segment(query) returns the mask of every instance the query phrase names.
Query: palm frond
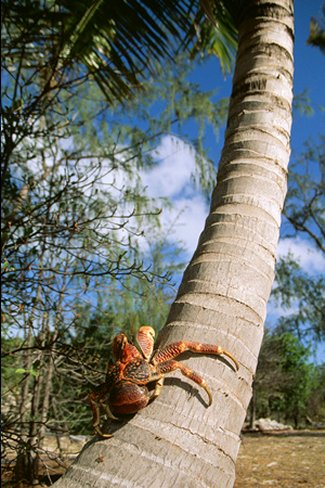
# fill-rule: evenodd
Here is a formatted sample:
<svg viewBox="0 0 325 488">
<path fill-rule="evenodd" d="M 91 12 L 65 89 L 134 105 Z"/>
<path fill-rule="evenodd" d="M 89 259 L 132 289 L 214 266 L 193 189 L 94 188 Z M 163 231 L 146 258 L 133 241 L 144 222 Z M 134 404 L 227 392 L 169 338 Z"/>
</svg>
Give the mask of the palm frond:
<svg viewBox="0 0 325 488">
<path fill-rule="evenodd" d="M 230 70 L 236 48 L 237 32 L 234 22 L 234 13 L 240 1 L 236 0 L 180 0 L 130 0 L 110 2 L 99 0 L 82 0 L 76 10 L 76 2 L 71 0 L 58 0 L 59 5 L 64 8 L 72 20 L 68 25 L 65 35 L 65 49 L 71 58 L 78 58 L 86 67 L 105 91 L 122 100 L 141 86 L 141 79 L 153 69 L 153 61 L 167 57 L 172 58 L 178 49 L 190 49 L 193 55 L 201 51 L 215 53 L 219 58 L 224 71 Z"/>
<path fill-rule="evenodd" d="M 131 96 L 133 92 L 141 87 L 141 83 L 153 69 L 156 61 L 167 57 L 172 59 L 179 50 L 187 50 L 195 55 L 202 50 L 213 52 L 220 58 L 223 69 L 229 70 L 235 47 L 237 34 L 233 18 L 233 6 L 242 0 L 111 0 L 45 0 L 41 3 L 37 0 L 3 0 L 3 10 L 22 35 L 20 41 L 21 45 L 28 43 L 48 59 L 48 64 L 54 70 L 65 70 L 65 76 L 72 76 L 75 70 L 94 78 L 109 100 L 117 99 L 121 101 Z M 48 46 L 44 39 L 49 39 L 53 51 L 42 53 L 42 45 Z"/>
<path fill-rule="evenodd" d="M 223 72 L 225 73 L 230 71 L 232 67 L 237 47 L 237 26 L 240 20 L 240 15 L 243 4 L 242 0 L 201 0 L 201 8 L 205 15 L 207 22 L 201 22 L 197 32 L 197 39 L 192 50 L 192 55 L 200 54 L 213 53 L 219 58 Z"/>
</svg>

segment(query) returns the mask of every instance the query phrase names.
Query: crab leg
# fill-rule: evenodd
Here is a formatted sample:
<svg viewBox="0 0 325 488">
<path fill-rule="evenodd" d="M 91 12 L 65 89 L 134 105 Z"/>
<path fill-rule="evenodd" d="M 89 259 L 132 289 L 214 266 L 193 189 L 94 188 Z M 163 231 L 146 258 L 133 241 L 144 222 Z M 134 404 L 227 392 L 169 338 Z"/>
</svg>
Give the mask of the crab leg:
<svg viewBox="0 0 325 488">
<path fill-rule="evenodd" d="M 164 374 L 174 371 L 178 369 L 182 374 L 190 379 L 196 383 L 200 386 L 207 392 L 209 399 L 209 407 L 212 403 L 212 395 L 210 390 L 207 384 L 204 379 L 195 372 L 189 368 L 188 368 L 181 363 L 174 360 L 169 360 L 165 362 L 157 365 L 157 369 L 159 373 Z"/>
<path fill-rule="evenodd" d="M 90 405 L 93 415 L 93 427 L 96 433 L 97 433 L 101 436 L 107 438 L 112 437 L 112 435 L 103 433 L 100 428 L 100 411 L 101 407 L 104 407 L 108 416 L 110 416 L 110 418 L 116 419 L 110 411 L 108 407 L 99 399 L 99 397 L 98 393 L 94 392 L 93 392 L 88 395 L 88 401 Z"/>
<path fill-rule="evenodd" d="M 164 377 L 161 377 L 157 382 L 155 386 L 155 388 L 150 398 L 150 403 L 159 396 L 163 387 L 164 381 Z"/>
<path fill-rule="evenodd" d="M 152 361 L 154 364 L 161 363 L 165 362 L 177 357 L 182 353 L 186 351 L 190 351 L 196 353 L 218 355 L 224 355 L 230 358 L 233 362 L 237 371 L 239 368 L 239 363 L 231 353 L 225 350 L 221 347 L 216 345 L 208 344 L 204 344 L 196 342 L 179 341 L 166 346 L 166 347 L 161 350 L 158 350 L 153 357 Z"/>
</svg>

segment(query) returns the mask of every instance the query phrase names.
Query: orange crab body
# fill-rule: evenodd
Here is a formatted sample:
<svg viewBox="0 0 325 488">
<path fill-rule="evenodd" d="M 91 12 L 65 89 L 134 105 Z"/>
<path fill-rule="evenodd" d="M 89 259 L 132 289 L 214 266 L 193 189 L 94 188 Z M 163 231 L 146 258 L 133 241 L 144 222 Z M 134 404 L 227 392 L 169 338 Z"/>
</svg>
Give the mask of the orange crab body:
<svg viewBox="0 0 325 488">
<path fill-rule="evenodd" d="M 129 342 L 127 336 L 123 333 L 116 336 L 113 342 L 113 353 L 115 360 L 114 364 L 107 367 L 106 381 L 89 394 L 88 398 L 93 414 L 93 426 L 97 433 L 104 437 L 112 437 L 108 434 L 103 434 L 100 428 L 100 411 L 105 410 L 108 417 L 115 419 L 118 416 L 135 413 L 146 406 L 151 401 L 158 396 L 162 387 L 162 382 L 165 374 L 178 369 L 184 375 L 206 390 L 209 398 L 209 406 L 212 402 L 212 395 L 208 386 L 203 378 L 193 371 L 174 359 L 186 350 L 196 353 L 219 355 L 223 354 L 231 359 L 238 370 L 239 365 L 233 355 L 219 346 L 194 342 L 182 341 L 170 344 L 161 350 L 154 351 L 154 343 L 155 333 L 153 327 L 143 326 L 139 330 L 136 337 L 139 348 Z"/>
</svg>

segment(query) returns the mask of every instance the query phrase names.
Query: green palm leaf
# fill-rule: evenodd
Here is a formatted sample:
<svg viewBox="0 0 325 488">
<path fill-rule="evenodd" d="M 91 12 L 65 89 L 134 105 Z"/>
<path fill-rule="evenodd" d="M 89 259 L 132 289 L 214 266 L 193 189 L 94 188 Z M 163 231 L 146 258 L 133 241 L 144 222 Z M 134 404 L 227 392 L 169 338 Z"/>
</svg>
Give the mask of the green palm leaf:
<svg viewBox="0 0 325 488">
<path fill-rule="evenodd" d="M 213 52 L 220 58 L 223 69 L 229 69 L 236 44 L 237 33 L 232 14 L 234 6 L 238 6 L 240 0 L 225 1 L 215 0 L 102 0 L 61 0 L 40 2 L 36 0 L 4 0 L 1 7 L 6 17 L 11 16 L 11 25 L 15 24 L 24 34 L 21 39 L 21 45 L 31 44 L 49 59 L 48 65 L 52 67 L 51 80 L 60 72 L 62 77 L 69 83 L 78 72 L 80 77 L 93 77 L 109 100 L 117 99 L 122 101 L 140 87 L 143 79 L 151 72 L 156 61 L 167 57 L 173 58 L 178 50 L 188 50 L 194 55 L 200 52 Z M 41 39 L 43 35 L 51 38 L 53 49 L 51 53 L 42 53 Z"/>
<path fill-rule="evenodd" d="M 153 61 L 166 57 L 174 57 L 176 49 L 190 49 L 193 55 L 202 52 L 216 53 L 224 71 L 230 70 L 237 42 L 237 32 L 233 19 L 233 13 L 239 3 L 238 1 L 185 0 L 181 1 L 169 0 L 134 0 L 110 2 L 103 0 L 85 0 L 79 3 L 76 10 L 76 2 L 69 0 L 59 0 L 60 4 L 69 15 L 70 21 L 65 35 L 64 56 L 72 60 L 76 58 L 86 66 L 106 94 L 122 100 L 141 86 L 141 79 L 153 69 Z"/>
</svg>

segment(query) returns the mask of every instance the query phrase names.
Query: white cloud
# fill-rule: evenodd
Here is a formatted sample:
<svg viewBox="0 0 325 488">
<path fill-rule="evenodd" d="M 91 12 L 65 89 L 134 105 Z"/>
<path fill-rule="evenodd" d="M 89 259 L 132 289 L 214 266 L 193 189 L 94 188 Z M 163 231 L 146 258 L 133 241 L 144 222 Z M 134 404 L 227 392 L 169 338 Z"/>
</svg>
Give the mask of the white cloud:
<svg viewBox="0 0 325 488">
<path fill-rule="evenodd" d="M 162 217 L 162 224 L 164 229 L 168 231 L 169 228 L 168 239 L 171 241 L 181 242 L 190 258 L 196 248 L 199 236 L 203 228 L 208 210 L 204 201 L 203 198 L 198 195 L 192 197 L 187 199 L 185 198 L 174 201 L 172 208 L 164 210 Z"/>
<path fill-rule="evenodd" d="M 190 258 L 195 249 L 208 212 L 208 207 L 204 198 L 196 188 L 191 178 L 192 175 L 195 171 L 195 151 L 193 147 L 178 138 L 171 136 L 163 136 L 161 142 L 152 155 L 157 163 L 153 168 L 142 173 L 142 184 L 146 187 L 146 191 L 148 195 L 154 198 L 168 197 L 172 201 L 172 205 L 163 207 L 161 216 L 162 232 L 170 242 L 181 242 Z"/>
<path fill-rule="evenodd" d="M 308 241 L 298 237 L 296 238 L 285 238 L 280 240 L 277 253 L 279 257 L 283 257 L 290 253 L 292 254 L 302 268 L 304 270 L 310 273 L 321 273 L 325 272 L 325 259 L 321 252 L 311 245 Z"/>
<path fill-rule="evenodd" d="M 299 308 L 299 303 L 296 299 L 292 302 L 290 307 L 284 307 L 280 304 L 279 304 L 271 297 L 269 301 L 268 300 L 267 309 L 267 316 L 270 323 L 274 323 L 276 321 L 281 317 L 288 317 L 298 312 Z"/>
<path fill-rule="evenodd" d="M 191 175 L 195 170 L 195 152 L 194 148 L 180 139 L 172 136 L 164 136 L 161 140 L 160 144 L 152 154 L 153 158 L 157 161 L 157 165 L 142 174 L 142 181 L 147 190 L 149 196 L 156 197 L 176 197 L 188 190 Z"/>
</svg>

